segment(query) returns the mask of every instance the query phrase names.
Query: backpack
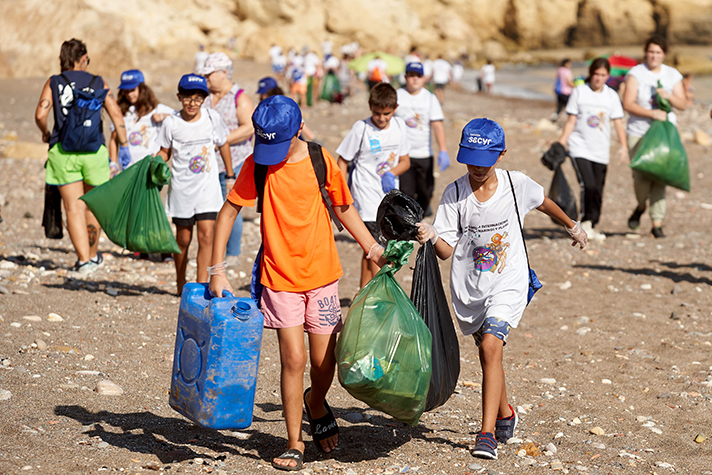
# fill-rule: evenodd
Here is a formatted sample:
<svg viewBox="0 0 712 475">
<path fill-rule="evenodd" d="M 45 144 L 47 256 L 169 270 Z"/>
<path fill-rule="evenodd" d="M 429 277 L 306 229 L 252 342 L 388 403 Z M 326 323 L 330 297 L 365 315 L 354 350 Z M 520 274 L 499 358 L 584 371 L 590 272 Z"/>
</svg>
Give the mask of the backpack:
<svg viewBox="0 0 712 475">
<path fill-rule="evenodd" d="M 326 163 L 323 155 L 322 148 L 319 144 L 312 142 L 308 142 L 308 148 L 310 157 L 318 182 L 321 195 L 331 219 L 336 225 L 339 231 L 343 231 L 343 226 L 336 215 L 333 209 L 333 205 L 326 189 Z M 259 308 L 261 308 L 261 297 L 263 289 L 261 282 L 261 269 L 262 263 L 263 245 L 261 245 L 253 265 L 250 287 L 251 296 Z M 255 184 L 257 192 L 257 201 L 256 211 L 261 214 L 268 166 L 255 163 L 254 176 Z"/>
<path fill-rule="evenodd" d="M 69 152 L 97 152 L 102 145 L 103 131 L 101 113 L 101 109 L 108 93 L 108 89 L 93 90 L 93 86 L 98 76 L 93 76 L 88 88 L 94 92 L 76 90 L 69 79 L 63 74 L 59 74 L 67 84 L 65 87 L 72 87 L 73 101 L 67 112 L 65 119 L 59 131 L 59 141 L 63 150 Z"/>
<path fill-rule="evenodd" d="M 557 77 L 557 79 L 555 83 L 555 87 L 554 90 L 556 95 L 562 94 L 562 82 L 560 77 Z"/>
</svg>

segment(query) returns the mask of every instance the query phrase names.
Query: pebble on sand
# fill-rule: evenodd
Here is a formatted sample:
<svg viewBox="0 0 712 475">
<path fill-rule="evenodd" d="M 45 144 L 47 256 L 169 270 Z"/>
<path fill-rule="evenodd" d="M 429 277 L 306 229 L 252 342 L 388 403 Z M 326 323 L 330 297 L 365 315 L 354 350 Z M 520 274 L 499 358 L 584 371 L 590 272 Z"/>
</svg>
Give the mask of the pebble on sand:
<svg viewBox="0 0 712 475">
<path fill-rule="evenodd" d="M 605 435 L 605 430 L 600 427 L 592 427 L 589 432 L 592 434 L 599 435 Z"/>
<path fill-rule="evenodd" d="M 42 320 L 42 318 L 38 316 L 23 316 L 23 319 L 33 322 L 41 322 Z"/>
<path fill-rule="evenodd" d="M 12 393 L 8 390 L 0 389 L 0 401 L 8 400 L 12 397 Z"/>
<path fill-rule="evenodd" d="M 694 440 L 695 442 L 700 444 L 704 443 L 707 439 L 707 438 L 703 433 L 702 435 L 701 433 L 697 435 Z"/>
<path fill-rule="evenodd" d="M 109 380 L 102 380 L 97 383 L 95 391 L 100 395 L 113 396 L 119 396 L 123 394 L 122 388 L 115 383 Z"/>
<path fill-rule="evenodd" d="M 47 320 L 51 322 L 61 322 L 65 320 L 59 315 L 55 313 L 50 313 L 48 316 Z"/>
<path fill-rule="evenodd" d="M 46 342 L 44 340 L 40 339 L 36 339 L 35 342 L 35 343 L 40 351 L 44 351 L 47 350 L 48 346 Z"/>
</svg>

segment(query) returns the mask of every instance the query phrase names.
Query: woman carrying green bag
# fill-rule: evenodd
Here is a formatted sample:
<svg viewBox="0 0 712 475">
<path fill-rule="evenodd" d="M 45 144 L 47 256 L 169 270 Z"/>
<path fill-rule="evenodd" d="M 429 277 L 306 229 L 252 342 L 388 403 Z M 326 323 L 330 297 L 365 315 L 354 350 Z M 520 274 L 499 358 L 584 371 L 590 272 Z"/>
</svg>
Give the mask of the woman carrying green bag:
<svg viewBox="0 0 712 475">
<path fill-rule="evenodd" d="M 667 113 L 658 106 L 657 96 L 668 101 L 673 108 L 683 110 L 687 107 L 682 81 L 682 76 L 676 69 L 662 64 L 668 48 L 667 39 L 656 35 L 646 40 L 644 62 L 630 69 L 626 76 L 623 107 L 630 115 L 627 127 L 627 138 L 632 157 L 635 155 L 636 146 L 655 120 L 666 121 L 676 124 L 676 117 L 674 112 Z M 634 188 L 638 204 L 628 221 L 628 226 L 634 230 L 639 227 L 640 219 L 646 208 L 646 201 L 650 201 L 650 215 L 652 222 L 652 233 L 657 239 L 665 236 L 662 229 L 662 222 L 665 215 L 666 204 L 665 195 L 665 184 L 653 179 L 637 170 L 633 170 Z"/>
</svg>

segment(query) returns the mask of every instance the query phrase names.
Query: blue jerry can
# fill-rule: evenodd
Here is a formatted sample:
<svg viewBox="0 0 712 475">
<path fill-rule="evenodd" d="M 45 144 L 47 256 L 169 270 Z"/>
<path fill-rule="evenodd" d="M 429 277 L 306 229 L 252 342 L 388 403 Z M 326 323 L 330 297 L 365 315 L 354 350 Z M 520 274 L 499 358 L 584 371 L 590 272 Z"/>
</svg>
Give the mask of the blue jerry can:
<svg viewBox="0 0 712 475">
<path fill-rule="evenodd" d="M 178 322 L 169 402 L 171 407 L 200 426 L 213 429 L 241 429 L 251 426 L 252 419 L 264 317 L 258 310 L 253 300 L 246 298 L 211 298 L 207 284 L 190 283 L 185 285 L 182 293 Z"/>
</svg>

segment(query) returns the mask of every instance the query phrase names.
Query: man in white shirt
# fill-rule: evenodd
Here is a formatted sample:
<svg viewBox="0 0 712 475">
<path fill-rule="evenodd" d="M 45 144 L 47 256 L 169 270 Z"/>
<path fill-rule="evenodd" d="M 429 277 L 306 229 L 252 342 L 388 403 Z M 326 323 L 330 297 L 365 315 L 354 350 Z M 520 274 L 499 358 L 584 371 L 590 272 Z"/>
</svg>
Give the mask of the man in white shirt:
<svg viewBox="0 0 712 475">
<path fill-rule="evenodd" d="M 194 71 L 196 74 L 203 68 L 206 61 L 209 55 L 207 51 L 205 51 L 205 46 L 201 44 L 199 47 L 199 51 L 195 53 L 194 60 Z"/>
<path fill-rule="evenodd" d="M 406 86 L 398 90 L 398 107 L 395 115 L 405 121 L 410 147 L 411 167 L 400 177 L 400 190 L 415 199 L 425 211 L 427 216 L 431 215 L 430 204 L 434 188 L 433 161 L 431 130 L 435 135 L 439 150 L 438 159 L 438 165 L 442 171 L 450 165 L 450 160 L 448 155 L 443 122 L 444 117 L 441 106 L 436 96 L 423 87 L 425 83 L 423 65 L 419 62 L 413 62 L 406 65 Z"/>
</svg>

